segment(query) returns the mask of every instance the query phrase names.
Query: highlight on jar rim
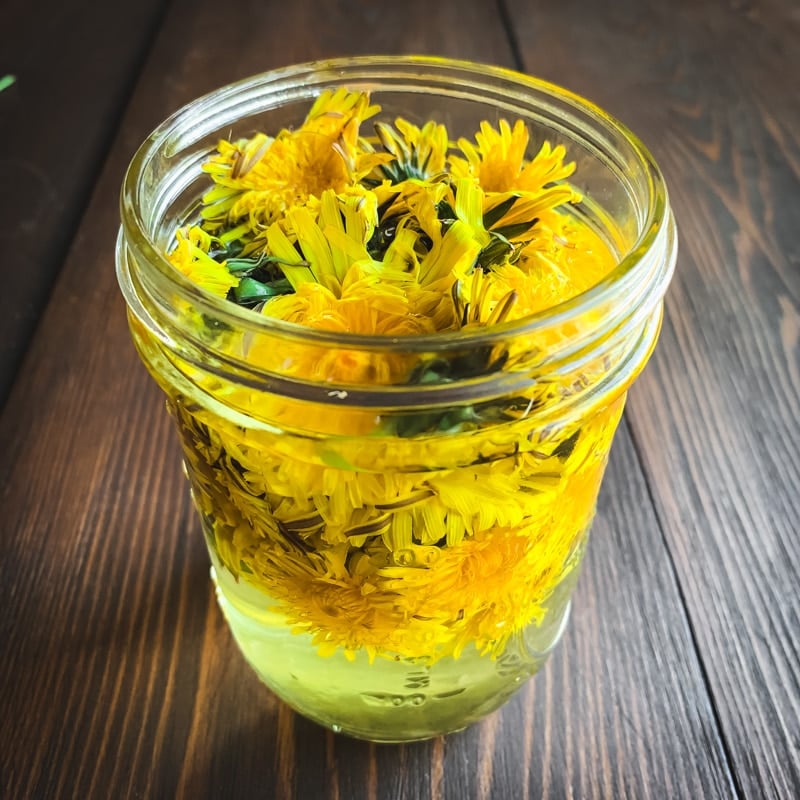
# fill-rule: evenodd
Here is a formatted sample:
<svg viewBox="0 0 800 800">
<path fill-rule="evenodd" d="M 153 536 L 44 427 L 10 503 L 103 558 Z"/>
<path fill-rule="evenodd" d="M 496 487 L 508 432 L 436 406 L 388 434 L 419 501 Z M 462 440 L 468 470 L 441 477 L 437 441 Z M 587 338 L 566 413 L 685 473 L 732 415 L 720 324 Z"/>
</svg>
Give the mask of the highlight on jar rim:
<svg viewBox="0 0 800 800">
<path fill-rule="evenodd" d="M 220 605 L 245 658 L 272 689 L 299 711 L 336 730 L 379 741 L 418 739 L 457 729 L 495 709 L 542 665 L 563 631 L 612 439 L 628 388 L 645 364 L 658 338 L 663 296 L 675 263 L 676 237 L 663 180 L 647 151 L 622 125 L 589 103 L 557 87 L 500 68 L 429 58 L 369 57 L 301 65 L 236 83 L 185 107 L 153 133 L 132 161 L 123 189 L 118 269 L 135 343 L 177 423 L 188 478 L 207 542 Z"/>
</svg>

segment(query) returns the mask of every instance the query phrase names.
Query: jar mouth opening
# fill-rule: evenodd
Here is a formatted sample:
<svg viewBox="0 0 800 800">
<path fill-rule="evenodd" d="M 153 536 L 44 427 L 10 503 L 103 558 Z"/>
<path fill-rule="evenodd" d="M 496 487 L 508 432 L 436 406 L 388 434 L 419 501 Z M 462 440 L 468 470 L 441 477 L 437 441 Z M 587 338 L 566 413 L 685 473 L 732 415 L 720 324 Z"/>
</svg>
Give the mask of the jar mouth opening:
<svg viewBox="0 0 800 800">
<path fill-rule="evenodd" d="M 124 178 L 120 200 L 122 227 L 125 243 L 137 263 L 152 266 L 174 291 L 198 310 L 240 330 L 256 334 L 267 333 L 310 343 L 369 349 L 400 343 L 408 351 L 427 351 L 486 344 L 511 337 L 532 335 L 565 324 L 613 298 L 624 282 L 637 280 L 638 267 L 663 235 L 669 220 L 666 185 L 659 168 L 645 145 L 624 124 L 587 99 L 558 85 L 505 68 L 471 61 L 422 56 L 360 56 L 308 62 L 266 72 L 227 85 L 187 103 L 156 128 L 136 151 Z M 242 111 L 252 110 L 254 98 L 273 97 L 276 103 L 258 108 L 265 111 L 300 98 L 313 98 L 322 87 L 305 81 L 323 77 L 330 86 L 337 77 L 342 84 L 361 83 L 402 77 L 418 80 L 428 78 L 444 87 L 468 78 L 472 89 L 498 92 L 532 106 L 531 91 L 536 97 L 552 98 L 594 125 L 623 138 L 638 169 L 645 178 L 647 194 L 636 240 L 619 258 L 613 270 L 587 290 L 535 314 L 479 329 L 393 336 L 328 331 L 306 327 L 301 324 L 266 317 L 203 290 L 174 268 L 149 232 L 138 198 L 147 166 L 162 150 L 175 147 L 177 141 L 198 139 L 204 131 L 198 132 L 198 113 L 208 115 L 246 95 Z M 292 87 L 304 86 L 303 95 L 291 94 Z"/>
</svg>

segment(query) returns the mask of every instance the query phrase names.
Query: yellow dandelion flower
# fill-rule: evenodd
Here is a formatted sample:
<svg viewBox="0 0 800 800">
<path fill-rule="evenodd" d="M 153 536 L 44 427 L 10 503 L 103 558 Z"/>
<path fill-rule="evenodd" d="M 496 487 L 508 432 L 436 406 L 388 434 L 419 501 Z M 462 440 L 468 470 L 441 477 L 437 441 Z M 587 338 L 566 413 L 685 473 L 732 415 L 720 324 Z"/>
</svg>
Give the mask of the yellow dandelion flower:
<svg viewBox="0 0 800 800">
<path fill-rule="evenodd" d="M 401 273 L 387 277 L 387 271 L 372 272 L 356 263 L 348 271 L 338 297 L 330 290 L 319 284 L 310 282 L 300 285 L 296 293 L 276 298 L 264 306 L 263 315 L 300 324 L 316 329 L 369 335 L 376 334 L 393 336 L 433 332 L 428 320 L 416 318 L 409 313 L 408 299 L 400 287 L 390 281 L 392 276 L 401 281 L 405 276 Z"/>
<path fill-rule="evenodd" d="M 367 262 L 355 262 L 348 270 L 337 293 L 319 283 L 310 281 L 300 284 L 295 293 L 276 298 L 263 306 L 262 315 L 326 331 L 389 336 L 402 336 L 434 332 L 432 320 L 416 313 L 401 285 L 408 279 L 405 273 L 384 268 L 376 270 Z M 410 369 L 408 357 L 387 358 L 383 355 L 361 350 L 323 347 L 307 344 L 287 344 L 279 353 L 270 343 L 259 340 L 250 346 L 246 354 L 248 360 L 260 367 L 279 369 L 289 374 L 342 386 L 364 383 L 390 384 L 404 380 Z M 343 415 L 341 432 L 360 432 L 375 425 L 375 414 L 354 411 L 354 415 Z M 291 414 L 301 421 L 306 413 L 300 406 Z"/>
<path fill-rule="evenodd" d="M 376 123 L 375 128 L 379 140 L 392 159 L 379 165 L 378 172 L 393 183 L 400 183 L 406 180 L 436 181 L 446 177 L 446 163 L 449 141 L 445 126 L 429 121 L 421 128 L 402 118 L 398 118 L 393 126 L 383 123 Z"/>
<path fill-rule="evenodd" d="M 456 177 L 474 177 L 487 192 L 502 192 L 517 191 L 539 193 L 549 184 L 564 180 L 574 172 L 575 162 L 564 164 L 566 149 L 560 145 L 554 148 L 545 140 L 536 156 L 526 163 L 525 155 L 529 140 L 529 133 L 524 123 L 518 119 L 512 130 L 506 120 L 500 120 L 499 129 L 493 128 L 487 121 L 482 122 L 473 144 L 464 138 L 458 139 L 458 146 L 467 158 L 452 156 L 450 160 L 452 174 Z M 575 196 L 570 189 L 570 196 Z"/>
<path fill-rule="evenodd" d="M 506 187 L 520 190 L 524 192 L 539 192 L 549 184 L 564 180 L 575 172 L 575 162 L 563 163 L 566 152 L 564 145 L 559 145 L 554 148 L 546 140 L 532 160 L 523 166 L 513 186 Z M 570 189 L 573 199 L 578 200 L 581 196 L 576 192 Z"/>
<path fill-rule="evenodd" d="M 517 266 L 546 288 L 552 276 L 557 278 L 557 286 L 549 287 L 550 307 L 585 291 L 595 285 L 617 265 L 617 259 L 599 235 L 587 226 L 552 213 L 544 225 L 544 235 L 529 241 L 521 251 Z"/>
<path fill-rule="evenodd" d="M 390 219 L 404 219 L 415 226 L 429 238 L 441 237 L 441 221 L 436 207 L 443 201 L 451 205 L 454 203 L 452 188 L 447 183 L 441 182 L 431 184 L 414 180 L 407 180 L 395 185 L 386 180 L 373 188 L 378 208 L 384 208 L 384 217 Z"/>
<path fill-rule="evenodd" d="M 295 631 L 310 633 L 322 656 L 341 650 L 350 655 L 363 648 L 371 657 L 399 655 L 433 661 L 448 655 L 458 657 L 468 643 L 493 656 L 500 655 L 508 638 L 544 616 L 548 596 L 575 565 L 569 560 L 591 519 L 610 437 L 622 407 L 621 400 L 585 425 L 572 450 L 568 470 L 563 467 L 558 447 L 546 458 L 540 451 L 460 469 L 416 475 L 393 471 L 392 464 L 406 462 L 390 447 L 391 458 L 377 456 L 376 473 L 311 465 L 300 453 L 280 456 L 269 443 L 276 435 L 246 431 L 215 418 L 213 429 L 177 408 L 198 504 L 215 518 L 212 544 L 232 574 L 260 586 L 282 609 Z M 406 530 L 389 538 L 371 523 L 377 513 Z M 455 437 L 454 448 L 482 450 L 480 437 Z M 577 512 L 564 516 L 560 498 L 570 496 Z M 357 536 L 335 534 L 355 527 L 366 532 Z M 548 445 L 540 439 L 533 444 L 540 450 Z"/>
<path fill-rule="evenodd" d="M 217 154 L 203 167 L 217 185 L 204 196 L 203 217 L 212 228 L 246 219 L 254 230 L 279 218 L 287 209 L 305 204 L 311 196 L 319 198 L 326 189 L 342 192 L 386 158 L 382 155 L 368 152 L 359 144 L 359 125 L 377 112 L 378 107 L 370 104 L 368 94 L 341 89 L 321 93 L 302 126 L 296 131 L 283 130 L 273 140 L 261 134 L 250 140 L 236 143 L 220 142 Z"/>
<path fill-rule="evenodd" d="M 495 130 L 487 121 L 482 122 L 479 131 L 475 137 L 476 145 L 464 138 L 458 139 L 458 147 L 465 154 L 466 160 L 453 155 L 450 160 L 451 172 L 456 178 L 469 176 L 476 178 L 486 191 L 503 192 L 516 188 L 515 183 L 521 173 L 529 138 L 527 127 L 519 119 L 512 130 L 505 119 L 499 121 L 499 130 Z"/>
<path fill-rule="evenodd" d="M 474 264 L 481 249 L 481 243 L 475 238 L 475 229 L 459 220 L 451 225 L 443 236 L 439 236 L 434 240 L 430 251 L 420 263 L 420 284 L 434 287 L 442 278 L 447 286 L 452 285 L 454 277 L 468 271 Z"/>
<path fill-rule="evenodd" d="M 229 290 L 237 285 L 239 281 L 227 269 L 224 262 L 220 262 L 212 258 L 208 253 L 212 241 L 211 237 L 197 226 L 193 226 L 186 231 L 180 230 L 176 233 L 176 246 L 168 255 L 168 259 L 172 265 L 194 283 L 209 292 L 221 297 L 226 296 Z"/>
<path fill-rule="evenodd" d="M 468 178 L 462 178 L 455 183 L 455 211 L 457 218 L 470 227 L 476 240 L 483 249 L 491 240 L 491 234 L 485 229 L 484 219 L 485 199 L 483 189 Z"/>
</svg>

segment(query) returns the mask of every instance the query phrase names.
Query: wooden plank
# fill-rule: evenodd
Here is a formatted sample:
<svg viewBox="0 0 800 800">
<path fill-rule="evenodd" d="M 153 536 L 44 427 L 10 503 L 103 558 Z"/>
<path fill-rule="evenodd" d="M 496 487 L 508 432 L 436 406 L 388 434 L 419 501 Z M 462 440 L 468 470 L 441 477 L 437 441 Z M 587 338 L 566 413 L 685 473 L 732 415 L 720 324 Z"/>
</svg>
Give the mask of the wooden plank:
<svg viewBox="0 0 800 800">
<path fill-rule="evenodd" d="M 628 416 L 690 615 L 742 797 L 788 797 L 800 794 L 800 683 L 798 637 L 800 626 L 800 401 L 800 273 L 796 231 L 800 212 L 800 94 L 795 77 L 800 73 L 800 21 L 795 3 L 776 1 L 732 5 L 724 14 L 713 3 L 629 3 L 589 6 L 576 0 L 555 5 L 512 0 L 510 7 L 526 69 L 589 95 L 620 116 L 647 141 L 666 173 L 681 235 L 681 252 L 660 343 L 651 366 L 631 395 Z"/>
<path fill-rule="evenodd" d="M 120 5 L 82 0 L 66 3 L 31 4 L 22 0 L 10 0 L 2 6 L 3 44 L 0 59 L 0 75 L 13 74 L 17 81 L 0 93 L 0 240 L 4 253 L 5 277 L 0 298 L 0 404 L 1 408 L 90 196 L 90 192 L 105 159 L 134 81 L 162 14 L 165 0 L 150 0 Z"/>
<path fill-rule="evenodd" d="M 135 359 L 112 269 L 118 187 L 130 153 L 153 125 L 184 101 L 221 83 L 282 63 L 343 52 L 429 51 L 511 64 L 511 56 L 496 9 L 485 4 L 407 2 L 397 9 L 356 2 L 227 5 L 224 12 L 209 0 L 178 1 L 169 13 L 0 424 L 0 482 L 8 534 L 0 575 L 0 634 L 6 650 L 0 665 L 0 777 L 3 797 L 234 797 L 425 798 L 576 796 L 659 797 L 666 786 L 678 797 L 727 797 L 731 786 L 680 599 L 627 433 L 618 439 L 571 628 L 547 669 L 503 711 L 460 735 L 403 747 L 379 747 L 335 737 L 292 713 L 262 687 L 240 657 L 213 602 L 204 548 L 179 469 L 177 447 L 159 394 Z"/>
</svg>

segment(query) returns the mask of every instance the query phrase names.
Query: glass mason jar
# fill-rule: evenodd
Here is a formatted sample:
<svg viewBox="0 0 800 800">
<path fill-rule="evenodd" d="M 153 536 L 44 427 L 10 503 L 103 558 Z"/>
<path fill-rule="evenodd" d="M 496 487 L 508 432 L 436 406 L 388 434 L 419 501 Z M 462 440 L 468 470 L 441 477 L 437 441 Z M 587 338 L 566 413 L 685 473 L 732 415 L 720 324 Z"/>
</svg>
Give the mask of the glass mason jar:
<svg viewBox="0 0 800 800">
<path fill-rule="evenodd" d="M 546 659 L 564 630 L 608 454 L 629 386 L 644 366 L 658 338 L 664 295 L 676 257 L 676 233 L 661 173 L 638 139 L 601 109 L 563 89 L 504 69 L 428 57 L 368 57 L 319 62 L 273 71 L 221 89 L 184 107 L 152 133 L 134 157 L 123 184 L 117 263 L 135 346 L 164 393 L 179 433 L 193 500 L 200 514 L 220 605 L 243 655 L 270 688 L 299 712 L 337 731 L 380 742 L 420 739 L 462 728 L 500 706 Z M 202 291 L 164 258 L 177 226 L 196 218 L 208 178 L 200 169 L 219 141 L 300 125 L 318 93 L 339 86 L 368 91 L 382 109 L 379 119 L 442 122 L 453 136 L 470 136 L 482 121 L 524 120 L 534 141 L 562 144 L 577 166 L 571 182 L 584 199 L 568 211 L 602 237 L 618 264 L 597 286 L 557 306 L 521 320 L 457 332 L 390 337 L 332 333 L 267 318 Z"/>
</svg>

